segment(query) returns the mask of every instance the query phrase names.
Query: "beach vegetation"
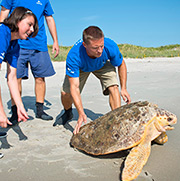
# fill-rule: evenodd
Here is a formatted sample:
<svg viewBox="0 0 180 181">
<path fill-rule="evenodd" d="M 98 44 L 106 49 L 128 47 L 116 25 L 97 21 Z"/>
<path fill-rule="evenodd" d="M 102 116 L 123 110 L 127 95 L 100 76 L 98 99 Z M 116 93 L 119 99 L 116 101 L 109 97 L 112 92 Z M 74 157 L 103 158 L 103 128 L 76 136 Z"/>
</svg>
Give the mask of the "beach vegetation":
<svg viewBox="0 0 180 181">
<path fill-rule="evenodd" d="M 163 46 L 157 47 L 145 47 L 128 44 L 118 44 L 119 49 L 123 56 L 123 57 L 128 58 L 137 58 L 156 57 L 179 57 L 180 55 L 180 44 L 170 45 Z M 52 45 L 48 45 L 48 49 L 52 61 L 65 61 L 68 53 L 72 46 L 60 46 L 60 51 L 59 56 L 54 59 L 52 52 Z"/>
</svg>

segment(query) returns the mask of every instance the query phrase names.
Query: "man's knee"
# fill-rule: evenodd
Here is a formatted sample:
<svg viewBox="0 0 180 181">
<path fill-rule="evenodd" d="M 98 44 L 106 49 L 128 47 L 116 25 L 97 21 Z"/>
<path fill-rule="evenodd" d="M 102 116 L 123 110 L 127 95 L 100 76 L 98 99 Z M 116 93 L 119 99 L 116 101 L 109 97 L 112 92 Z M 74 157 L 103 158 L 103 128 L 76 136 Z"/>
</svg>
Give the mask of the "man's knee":
<svg viewBox="0 0 180 181">
<path fill-rule="evenodd" d="M 45 78 L 43 77 L 36 77 L 35 80 L 36 84 L 44 84 L 45 82 Z"/>
<path fill-rule="evenodd" d="M 109 86 L 108 89 L 109 93 L 114 93 L 119 92 L 119 88 L 118 85 L 111 85 L 113 86 Z"/>
</svg>

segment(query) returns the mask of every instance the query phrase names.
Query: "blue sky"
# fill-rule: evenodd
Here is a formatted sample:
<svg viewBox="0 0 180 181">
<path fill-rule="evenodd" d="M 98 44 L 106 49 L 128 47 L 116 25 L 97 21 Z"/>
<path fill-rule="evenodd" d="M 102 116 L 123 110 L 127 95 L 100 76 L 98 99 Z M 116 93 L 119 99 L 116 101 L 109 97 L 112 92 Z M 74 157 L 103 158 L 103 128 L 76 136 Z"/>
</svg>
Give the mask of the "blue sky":
<svg viewBox="0 0 180 181">
<path fill-rule="evenodd" d="M 82 37 L 82 30 L 91 25 L 95 25 L 100 27 L 103 31 L 106 37 L 113 39 L 117 44 L 125 43 L 147 47 L 155 47 L 172 44 L 180 44 L 180 0 L 50 0 L 50 1 L 55 13 L 54 16 L 56 22 L 58 34 L 59 44 L 64 46 L 68 46 L 73 45 L 76 41 Z M 47 33 L 48 40 L 48 44 L 52 44 L 52 39 L 49 33 Z"/>
</svg>

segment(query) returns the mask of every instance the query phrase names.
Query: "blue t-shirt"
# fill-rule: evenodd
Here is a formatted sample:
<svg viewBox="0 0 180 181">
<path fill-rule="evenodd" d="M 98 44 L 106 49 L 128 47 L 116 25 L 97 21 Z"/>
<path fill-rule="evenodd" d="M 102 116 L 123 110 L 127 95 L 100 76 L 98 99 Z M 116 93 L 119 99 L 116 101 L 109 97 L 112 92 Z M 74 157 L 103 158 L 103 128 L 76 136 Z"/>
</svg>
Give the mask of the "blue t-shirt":
<svg viewBox="0 0 180 181">
<path fill-rule="evenodd" d="M 50 16 L 54 13 L 50 3 L 49 0 L 2 0 L 1 5 L 2 6 L 6 7 L 5 8 L 10 10 L 10 13 L 17 7 L 21 6 L 29 9 L 36 15 L 38 22 L 39 27 L 39 31 L 35 38 L 30 38 L 27 40 L 19 40 L 20 47 L 26 49 L 37 50 L 42 51 L 46 51 L 48 50 L 47 45 L 47 38 L 44 23 L 44 16 Z"/>
<path fill-rule="evenodd" d="M 17 68 L 17 61 L 19 54 L 19 48 L 18 41 L 16 40 L 11 41 L 11 29 L 10 31 L 9 27 L 5 26 L 4 24 L 0 24 L 0 38 L 1 36 L 0 41 L 0 63 L 1 65 L 2 61 L 7 61 L 10 65 L 11 66 L 15 68 Z"/>
<path fill-rule="evenodd" d="M 79 77 L 79 70 L 81 70 L 85 72 L 92 72 L 100 69 L 106 64 L 107 60 L 111 60 L 110 61 L 113 66 L 119 66 L 122 64 L 123 58 L 122 54 L 121 54 L 117 45 L 114 41 L 108 38 L 104 38 L 104 48 L 101 56 L 97 58 L 93 59 L 88 56 L 86 52 L 86 50 L 82 43 L 84 41 L 80 40 L 79 40 L 72 48 L 69 52 L 67 57 L 66 64 L 66 75 L 70 76 L 71 77 Z"/>
</svg>

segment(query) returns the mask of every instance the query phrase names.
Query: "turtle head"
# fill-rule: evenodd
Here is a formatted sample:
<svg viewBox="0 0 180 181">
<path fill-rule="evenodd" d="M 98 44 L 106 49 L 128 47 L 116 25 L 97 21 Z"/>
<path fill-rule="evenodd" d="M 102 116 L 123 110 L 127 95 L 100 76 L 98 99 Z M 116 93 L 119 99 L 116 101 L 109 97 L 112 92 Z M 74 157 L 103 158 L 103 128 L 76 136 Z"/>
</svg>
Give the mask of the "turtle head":
<svg viewBox="0 0 180 181">
<path fill-rule="evenodd" d="M 166 110 L 162 109 L 159 109 L 158 107 L 156 118 L 159 124 L 166 130 L 171 130 L 175 128 L 173 127 L 171 126 L 177 123 L 177 119 L 176 115 Z"/>
</svg>

